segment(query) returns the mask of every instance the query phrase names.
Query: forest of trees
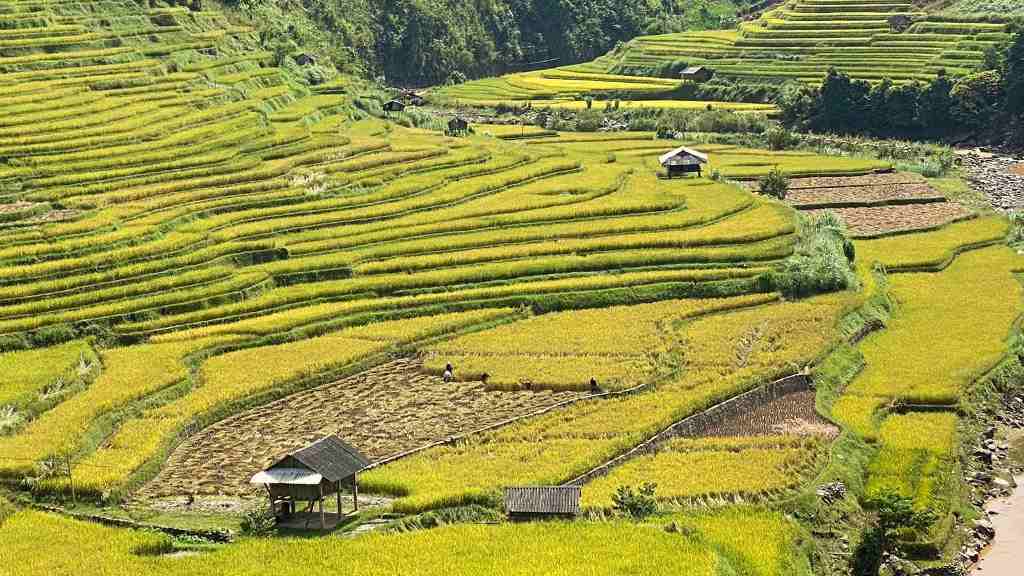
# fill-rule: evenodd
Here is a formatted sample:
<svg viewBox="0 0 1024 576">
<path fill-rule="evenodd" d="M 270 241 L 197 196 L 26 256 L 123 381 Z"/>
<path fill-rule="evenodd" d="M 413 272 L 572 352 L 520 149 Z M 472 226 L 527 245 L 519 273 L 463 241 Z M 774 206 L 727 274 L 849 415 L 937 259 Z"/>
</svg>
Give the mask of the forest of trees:
<svg viewBox="0 0 1024 576">
<path fill-rule="evenodd" d="M 222 0 L 228 7 L 260 24 L 265 47 L 283 56 L 298 49 L 314 52 L 339 70 L 386 76 L 390 82 L 413 84 L 437 84 L 453 78 L 486 76 L 517 69 L 527 63 L 548 61 L 560 65 L 589 60 L 638 35 L 715 27 L 732 22 L 737 5 L 747 5 L 751 0 L 481 0 Z"/>
<path fill-rule="evenodd" d="M 933 82 L 896 85 L 888 81 L 875 84 L 853 80 L 839 70 L 831 70 L 819 89 L 813 89 L 794 84 L 783 88 L 777 100 L 781 108 L 784 123 L 795 129 L 823 132 L 920 139 L 955 140 L 966 137 L 978 140 L 1007 141 L 1016 146 L 1024 146 L 1024 35 L 1018 32 L 1013 41 L 987 55 L 984 70 L 956 79 L 941 73 Z"/>
</svg>

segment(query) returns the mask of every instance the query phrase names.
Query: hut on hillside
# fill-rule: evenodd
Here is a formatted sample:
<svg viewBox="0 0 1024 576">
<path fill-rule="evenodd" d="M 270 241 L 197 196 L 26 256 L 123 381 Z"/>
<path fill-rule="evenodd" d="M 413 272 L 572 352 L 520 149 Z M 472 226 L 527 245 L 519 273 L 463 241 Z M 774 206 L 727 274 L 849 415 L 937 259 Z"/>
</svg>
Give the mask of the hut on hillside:
<svg viewBox="0 0 1024 576">
<path fill-rule="evenodd" d="M 699 83 L 703 83 L 712 79 L 714 75 L 714 70 L 704 66 L 690 66 L 683 70 L 681 74 L 681 79 Z"/>
<path fill-rule="evenodd" d="M 406 105 L 402 102 L 398 100 L 391 100 L 383 105 L 383 110 L 387 113 L 397 112 L 401 112 L 405 110 Z"/>
<path fill-rule="evenodd" d="M 412 90 L 406 90 L 402 92 L 401 100 L 407 104 L 415 107 L 424 106 L 427 102 L 425 97 L 419 93 Z"/>
<path fill-rule="evenodd" d="M 457 115 L 448 122 L 448 133 L 451 135 L 459 135 L 467 133 L 469 129 L 469 124 L 467 120 Z"/>
<path fill-rule="evenodd" d="M 268 493 L 272 510 L 280 523 L 294 528 L 304 521 L 305 528 L 315 516 L 314 508 L 319 506 L 319 517 L 321 530 L 337 525 L 341 519 L 342 505 L 341 490 L 343 485 L 351 486 L 354 511 L 358 509 L 358 493 L 357 474 L 370 464 L 369 460 L 357 450 L 333 434 L 305 448 L 287 455 L 268 468 L 252 476 L 251 483 L 264 485 Z M 331 516 L 330 523 L 324 509 L 325 499 L 333 494 L 337 496 L 338 513 Z M 307 509 L 299 514 L 296 507 L 299 502 L 307 503 Z"/>
<path fill-rule="evenodd" d="M 316 65 L 317 62 L 315 56 L 304 52 L 293 55 L 293 59 L 295 63 L 301 66 L 311 66 Z"/>
<path fill-rule="evenodd" d="M 505 509 L 511 521 L 525 521 L 543 519 L 570 519 L 576 517 L 580 510 L 581 486 L 569 485 L 571 486 L 548 486 L 510 487 L 505 490 Z"/>
<path fill-rule="evenodd" d="M 708 163 L 709 159 L 708 155 L 698 151 L 682 146 L 663 155 L 659 159 L 660 164 L 667 170 L 668 177 L 683 176 L 690 173 L 696 173 L 699 178 L 702 174 L 702 166 Z"/>
</svg>

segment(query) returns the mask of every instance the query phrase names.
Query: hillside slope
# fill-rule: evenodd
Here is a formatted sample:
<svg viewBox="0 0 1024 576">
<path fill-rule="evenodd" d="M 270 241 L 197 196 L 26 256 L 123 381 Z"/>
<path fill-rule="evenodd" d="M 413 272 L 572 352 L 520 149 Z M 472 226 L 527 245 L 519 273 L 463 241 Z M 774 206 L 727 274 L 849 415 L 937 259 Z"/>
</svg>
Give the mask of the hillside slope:
<svg viewBox="0 0 1024 576">
<path fill-rule="evenodd" d="M 387 0 L 224 0 L 226 5 L 266 30 L 265 43 L 297 44 L 320 54 L 342 69 L 386 76 L 392 82 L 424 85 L 442 83 L 453 74 L 474 77 L 492 75 L 538 62 L 569 64 L 591 59 L 638 35 L 720 27 L 734 22 L 738 6 L 749 6 L 750 0 L 700 0 L 696 2 L 632 0 L 561 0 L 555 1 L 525 0 Z"/>
<path fill-rule="evenodd" d="M 588 63 L 470 83 L 443 89 L 439 93 L 467 104 L 535 100 L 569 100 L 585 98 L 736 100 L 748 101 L 771 100 L 782 85 L 790 81 L 817 87 L 833 67 L 855 79 L 878 83 L 887 78 L 896 84 L 933 81 L 943 70 L 954 80 L 978 71 L 989 58 L 989 53 L 1011 40 L 1010 26 L 999 14 L 925 13 L 913 3 L 894 0 L 788 0 L 751 21 L 741 23 L 733 30 L 686 32 L 641 36 Z M 714 80 L 704 83 L 680 82 L 679 73 L 688 66 L 706 66 L 714 71 Z"/>
</svg>

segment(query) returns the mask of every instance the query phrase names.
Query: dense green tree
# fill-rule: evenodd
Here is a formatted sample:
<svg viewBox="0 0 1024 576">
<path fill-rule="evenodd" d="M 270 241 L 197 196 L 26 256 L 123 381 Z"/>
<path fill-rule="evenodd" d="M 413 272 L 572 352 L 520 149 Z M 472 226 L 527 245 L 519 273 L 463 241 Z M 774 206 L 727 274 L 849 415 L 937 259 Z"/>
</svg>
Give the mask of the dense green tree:
<svg viewBox="0 0 1024 576">
<path fill-rule="evenodd" d="M 952 94 L 953 84 L 944 69 L 939 71 L 937 78 L 923 89 L 920 95 L 918 117 L 920 123 L 929 135 L 939 137 L 948 135 L 952 131 L 953 127 L 950 121 L 954 104 Z"/>
</svg>

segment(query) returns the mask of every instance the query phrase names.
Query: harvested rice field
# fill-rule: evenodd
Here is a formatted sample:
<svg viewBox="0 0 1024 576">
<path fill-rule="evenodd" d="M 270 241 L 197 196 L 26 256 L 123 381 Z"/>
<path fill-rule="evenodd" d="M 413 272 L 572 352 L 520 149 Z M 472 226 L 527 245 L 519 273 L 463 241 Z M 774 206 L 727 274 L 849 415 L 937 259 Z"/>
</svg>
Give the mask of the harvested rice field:
<svg viewBox="0 0 1024 576">
<path fill-rule="evenodd" d="M 925 204 L 919 204 L 873 207 L 838 208 L 833 210 L 847 225 L 855 237 L 868 237 L 896 233 L 934 229 L 973 216 L 973 211 L 959 204 L 951 202 L 930 202 Z"/>
<path fill-rule="evenodd" d="M 790 189 L 786 196 L 786 202 L 802 212 L 819 215 L 828 210 L 839 216 L 854 237 L 868 237 L 932 229 L 973 216 L 972 210 L 958 203 L 948 201 L 946 197 L 931 186 L 924 177 L 910 173 L 890 173 L 843 177 L 794 178 L 790 183 Z M 755 190 L 759 187 L 754 181 L 745 184 L 748 189 Z"/>
<path fill-rule="evenodd" d="M 250 477 L 283 456 L 328 435 L 337 434 L 374 461 L 582 397 L 583 393 L 542 391 L 532 392 L 489 391 L 479 382 L 444 382 L 442 378 L 424 373 L 421 362 L 414 359 L 402 359 L 386 363 L 330 384 L 295 394 L 224 420 L 196 434 L 172 453 L 162 472 L 139 492 L 143 498 L 185 495 L 248 495 L 260 488 L 247 483 Z"/>
</svg>

